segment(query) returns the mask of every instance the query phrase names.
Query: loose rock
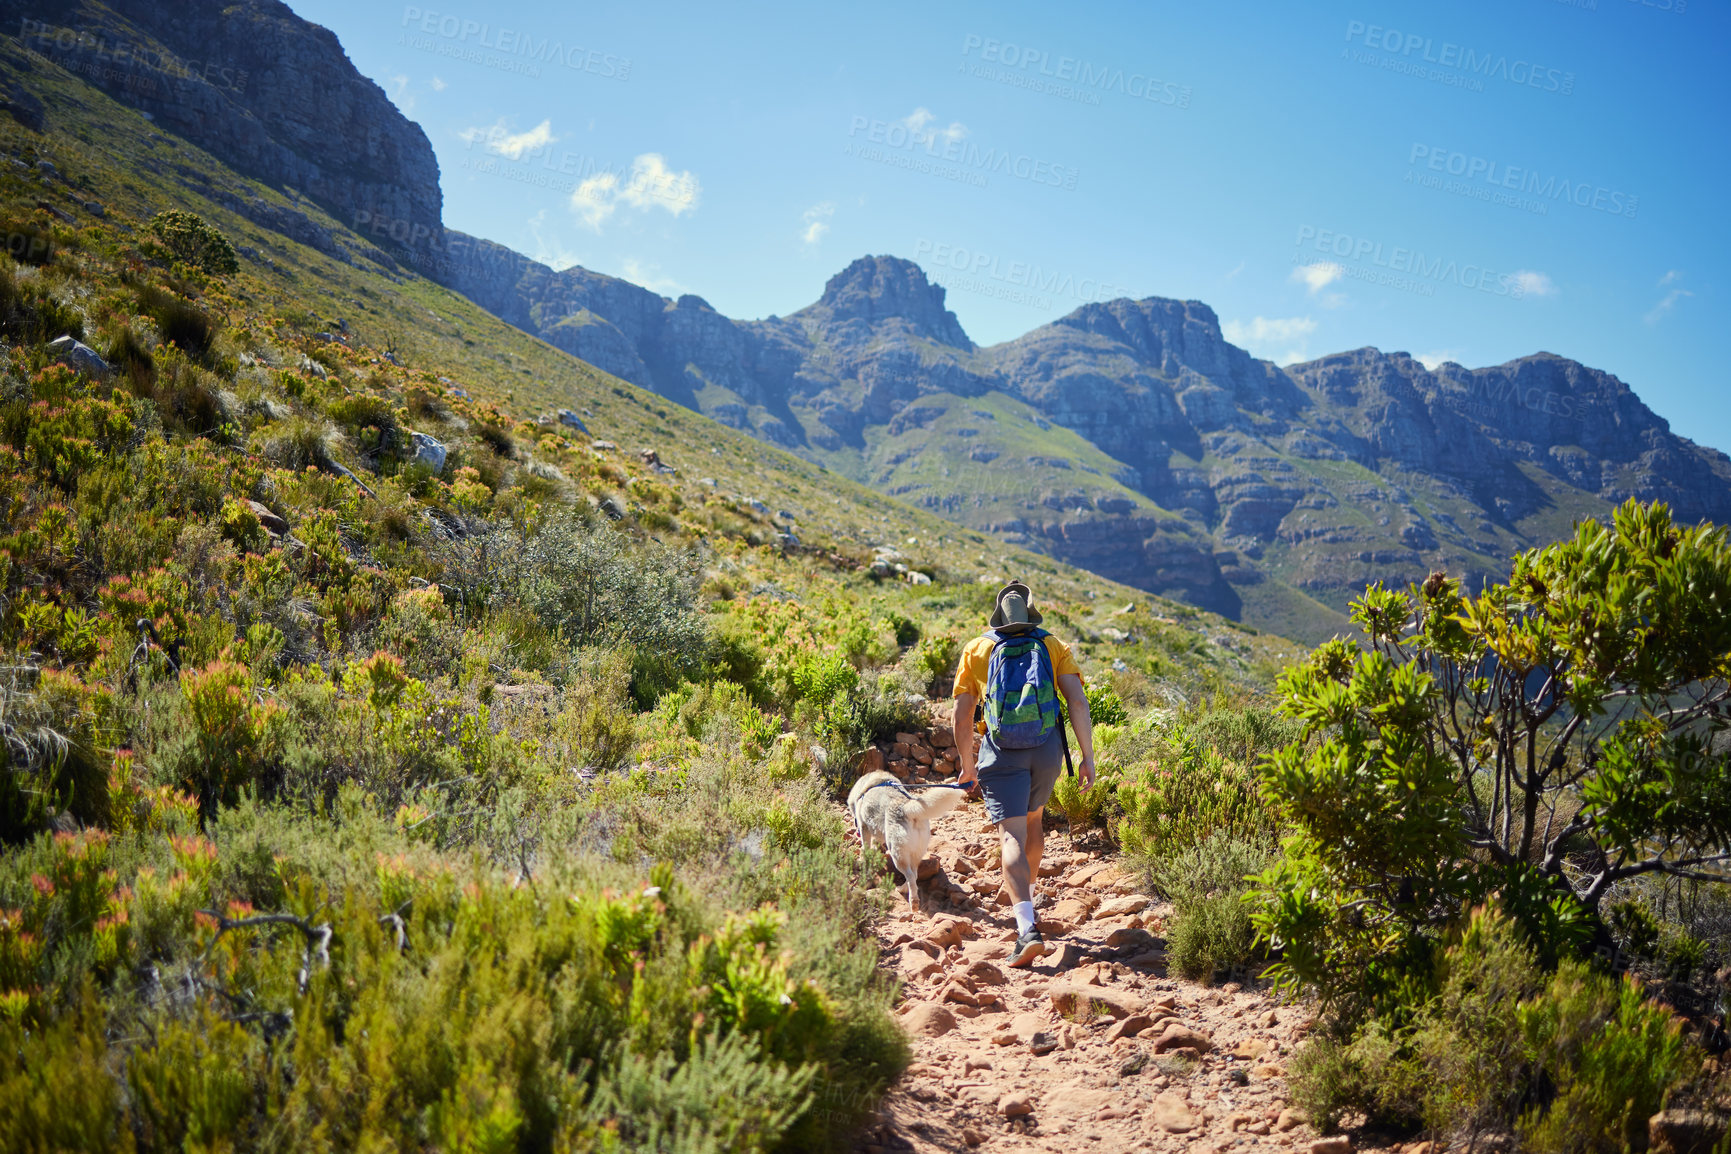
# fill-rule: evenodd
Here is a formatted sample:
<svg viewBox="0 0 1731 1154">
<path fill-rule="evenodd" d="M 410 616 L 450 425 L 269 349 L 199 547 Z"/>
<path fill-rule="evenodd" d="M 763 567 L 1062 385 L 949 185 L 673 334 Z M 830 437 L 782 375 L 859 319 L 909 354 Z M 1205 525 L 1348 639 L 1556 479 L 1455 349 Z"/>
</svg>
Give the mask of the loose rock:
<svg viewBox="0 0 1731 1154">
<path fill-rule="evenodd" d="M 1187 1133 L 1197 1128 L 1201 1123 L 1201 1119 L 1191 1111 L 1188 1103 L 1176 1093 L 1166 1092 L 1156 1096 L 1151 1111 L 1151 1118 L 1154 1124 L 1167 1133 L 1180 1134 Z"/>
<path fill-rule="evenodd" d="M 56 360 L 87 376 L 105 378 L 113 371 L 103 358 L 93 349 L 69 335 L 64 335 L 49 343 L 48 347 Z"/>
<path fill-rule="evenodd" d="M 935 1003 L 924 1003 L 909 1013 L 904 1020 L 907 1032 L 917 1037 L 938 1037 L 956 1028 L 957 1024 L 955 1015 L 941 1004 Z"/>
</svg>

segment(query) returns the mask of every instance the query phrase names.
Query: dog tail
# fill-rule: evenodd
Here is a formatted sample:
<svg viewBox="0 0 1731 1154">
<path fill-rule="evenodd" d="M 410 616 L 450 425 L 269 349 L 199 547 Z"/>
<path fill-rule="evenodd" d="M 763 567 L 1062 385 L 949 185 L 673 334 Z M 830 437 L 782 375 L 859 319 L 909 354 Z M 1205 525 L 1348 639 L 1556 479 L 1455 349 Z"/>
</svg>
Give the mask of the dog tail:
<svg viewBox="0 0 1731 1154">
<path fill-rule="evenodd" d="M 904 802 L 903 813 L 909 819 L 931 819 L 948 812 L 964 801 L 963 790 L 930 788 L 916 792 L 910 801 Z"/>
</svg>

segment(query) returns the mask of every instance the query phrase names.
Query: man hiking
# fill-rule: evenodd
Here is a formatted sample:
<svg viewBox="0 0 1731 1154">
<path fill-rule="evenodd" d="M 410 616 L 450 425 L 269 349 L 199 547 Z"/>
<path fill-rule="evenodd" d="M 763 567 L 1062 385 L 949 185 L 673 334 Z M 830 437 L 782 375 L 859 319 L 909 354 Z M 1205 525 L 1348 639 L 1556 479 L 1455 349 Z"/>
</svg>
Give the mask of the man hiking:
<svg viewBox="0 0 1731 1154">
<path fill-rule="evenodd" d="M 1091 722 L 1080 671 L 1067 645 L 1038 628 L 1042 619 L 1024 582 L 1012 581 L 997 593 L 988 631 L 964 647 L 954 685 L 955 701 L 953 729 L 960 758 L 959 784 L 977 783 L 990 820 L 998 825 L 1001 837 L 1003 885 L 1011 897 L 1019 936 L 1007 964 L 1026 968 L 1047 951 L 1036 925 L 1033 888 L 1043 851 L 1043 811 L 1068 757 L 1056 695 L 1062 693 L 1079 744 L 1081 789 L 1090 789 L 1095 777 Z M 975 706 L 985 704 L 975 754 Z"/>
</svg>

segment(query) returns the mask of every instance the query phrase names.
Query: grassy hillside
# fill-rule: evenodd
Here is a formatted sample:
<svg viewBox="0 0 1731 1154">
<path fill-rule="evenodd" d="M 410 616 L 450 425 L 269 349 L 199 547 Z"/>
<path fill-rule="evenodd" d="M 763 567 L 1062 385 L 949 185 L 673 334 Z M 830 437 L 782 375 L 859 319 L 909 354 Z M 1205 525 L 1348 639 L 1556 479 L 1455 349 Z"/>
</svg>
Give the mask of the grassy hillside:
<svg viewBox="0 0 1731 1154">
<path fill-rule="evenodd" d="M 1005 576 L 1031 580 L 1056 630 L 1078 641 L 1086 673 L 1133 703 L 1264 684 L 1294 645 L 993 542 L 609 378 L 389 262 L 292 192 L 261 187 L 7 42 L 0 64 L 51 110 L 45 136 L 9 123 L 0 144 L 0 212 L 11 232 L 54 245 L 0 260 L 1 644 L 8 650 L 0 701 L 0 1135 L 25 1148 L 612 1148 L 823 1149 L 837 1145 L 906 1058 L 864 924 L 885 891 L 862 883 L 829 799 L 869 740 L 914 725 Z M 166 209 L 194 212 L 239 250 L 235 273 L 151 223 Z M 59 365 L 47 343 L 68 334 L 91 345 L 110 367 Z M 557 408 L 575 410 L 590 435 L 559 422 Z M 286 222 L 310 247 L 254 221 Z"/>
</svg>

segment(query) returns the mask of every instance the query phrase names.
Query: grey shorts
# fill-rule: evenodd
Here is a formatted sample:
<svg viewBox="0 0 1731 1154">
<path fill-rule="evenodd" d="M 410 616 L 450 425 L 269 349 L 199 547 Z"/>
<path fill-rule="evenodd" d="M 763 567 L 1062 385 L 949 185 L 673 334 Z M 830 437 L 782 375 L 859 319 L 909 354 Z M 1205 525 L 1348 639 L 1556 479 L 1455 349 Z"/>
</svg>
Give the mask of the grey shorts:
<svg viewBox="0 0 1731 1154">
<path fill-rule="evenodd" d="M 977 762 L 978 778 L 988 817 L 995 824 L 1009 818 L 1024 817 L 1045 807 L 1063 769 L 1063 747 L 1060 733 L 1055 732 L 1043 745 L 1034 748 L 1006 750 L 999 749 L 988 734 L 981 737 Z"/>
</svg>

